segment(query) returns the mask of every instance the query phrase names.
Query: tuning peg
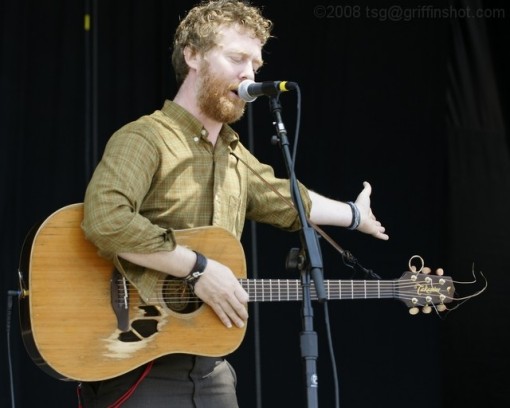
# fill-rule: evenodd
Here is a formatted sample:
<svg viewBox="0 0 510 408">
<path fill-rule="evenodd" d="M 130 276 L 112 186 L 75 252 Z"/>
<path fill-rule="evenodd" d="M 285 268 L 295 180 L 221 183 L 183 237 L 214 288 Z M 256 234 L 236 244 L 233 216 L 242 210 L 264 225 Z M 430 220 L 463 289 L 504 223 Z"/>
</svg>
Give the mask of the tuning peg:
<svg viewBox="0 0 510 408">
<path fill-rule="evenodd" d="M 425 305 L 424 307 L 423 305 L 422 311 L 424 314 L 428 314 L 431 313 L 432 309 L 429 305 Z"/>
<path fill-rule="evenodd" d="M 444 271 L 443 268 L 439 268 L 436 270 L 436 274 L 439 276 L 443 276 L 444 275 Z"/>
<path fill-rule="evenodd" d="M 422 257 L 418 255 L 415 255 L 410 258 L 408 263 L 409 271 L 415 273 L 419 272 L 423 269 L 424 263 L 424 261 Z M 419 264 L 419 268 L 415 265 L 412 263 L 417 263 Z"/>
<path fill-rule="evenodd" d="M 437 310 L 440 312 L 442 312 L 446 310 L 447 309 L 446 305 L 442 304 L 438 304 L 440 305 L 437 305 Z"/>
<path fill-rule="evenodd" d="M 431 268 L 427 267 L 423 267 L 422 272 L 425 274 L 430 274 L 431 272 Z"/>
<path fill-rule="evenodd" d="M 409 313 L 412 315 L 415 315 L 419 313 L 419 308 L 417 307 L 413 307 L 409 309 Z"/>
</svg>

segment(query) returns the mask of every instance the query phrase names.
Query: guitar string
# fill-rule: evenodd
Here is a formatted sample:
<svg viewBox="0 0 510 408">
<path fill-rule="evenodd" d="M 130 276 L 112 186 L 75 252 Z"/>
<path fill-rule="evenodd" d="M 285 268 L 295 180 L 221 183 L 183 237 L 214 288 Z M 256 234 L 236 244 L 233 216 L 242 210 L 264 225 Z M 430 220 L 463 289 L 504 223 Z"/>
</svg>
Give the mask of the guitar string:
<svg viewBox="0 0 510 408">
<path fill-rule="evenodd" d="M 173 300 L 165 299 L 157 297 L 158 298 L 151 298 L 146 302 L 139 301 L 139 304 L 134 304 L 133 307 L 143 306 L 158 305 L 187 304 L 203 304 L 204 302 L 197 297 L 180 298 L 176 298 Z M 446 305 L 451 303 L 454 300 L 458 301 L 459 299 L 451 297 L 447 297 L 442 301 L 438 302 L 430 301 L 420 301 L 412 302 L 416 297 L 401 297 L 402 300 L 405 300 L 411 303 L 408 307 L 419 306 L 427 306 Z M 278 300 L 279 301 L 297 301 L 301 300 L 301 297 L 290 298 L 286 299 L 278 298 L 280 299 L 273 299 L 266 297 L 261 297 L 259 298 L 250 298 L 250 301 L 264 302 L 265 301 L 269 302 Z M 368 300 L 364 297 L 349 297 L 342 300 Z M 463 303 L 469 299 L 460 300 L 460 303 Z M 455 304 L 455 308 L 457 308 L 459 304 Z M 386 297 L 380 297 L 376 299 L 385 298 Z M 387 297 L 392 299 L 392 296 Z M 470 299 L 473 296 L 469 296 Z"/>
<path fill-rule="evenodd" d="M 324 282 L 328 290 L 333 291 L 337 290 L 346 291 L 376 291 L 380 288 L 387 289 L 403 289 L 415 287 L 420 284 L 424 286 L 433 285 L 438 285 L 438 283 L 418 282 L 412 280 L 404 281 L 389 282 L 375 281 L 380 284 L 373 284 L 376 282 L 350 281 L 345 280 L 341 283 L 325 280 Z M 264 290 L 273 289 L 276 291 L 301 291 L 301 285 L 299 281 L 270 279 L 262 279 L 254 283 L 247 279 L 239 279 L 240 282 L 246 290 Z M 167 288 L 169 283 L 161 281 L 156 284 L 156 289 L 167 290 L 172 290 Z M 124 287 L 119 286 L 121 293 Z M 136 288 L 130 286 L 130 289 L 136 290 Z M 451 282 L 446 281 L 442 286 Z M 175 282 L 180 283 L 176 278 Z"/>
<path fill-rule="evenodd" d="M 368 286 L 363 282 L 353 281 L 350 283 L 345 283 L 351 281 L 343 281 L 346 285 L 335 283 L 332 288 L 330 284 L 328 288 L 330 296 L 339 296 L 348 299 L 358 299 L 384 297 L 396 297 L 397 293 L 399 298 L 409 300 L 417 296 L 434 298 L 442 295 L 435 293 L 428 293 L 405 295 L 402 291 L 408 288 L 416 289 L 416 282 L 411 280 L 403 284 L 402 281 L 397 281 L 397 285 L 393 282 L 382 283 L 376 287 L 373 284 L 377 282 L 367 282 Z M 289 286 L 286 281 L 268 279 L 256 284 L 251 283 L 247 288 L 250 298 L 271 300 L 272 299 L 301 299 L 300 285 L 296 284 L 292 280 L 293 285 Z M 163 289 L 165 283 L 162 281 L 157 285 L 156 290 L 161 296 L 151 298 L 147 301 L 163 301 L 168 303 L 188 301 L 193 300 L 193 301 L 202 302 L 196 296 L 192 295 L 185 296 L 187 288 L 183 287 L 184 291 L 178 291 L 179 288 L 173 289 Z M 271 286 L 275 289 L 265 294 L 258 293 L 262 289 L 266 289 Z M 130 286 L 129 290 L 130 294 L 138 295 L 136 288 Z M 455 298 L 451 296 L 444 295 L 444 301 L 449 300 L 454 300 Z M 279 283 L 279 286 L 274 287 L 274 283 Z M 312 295 L 316 294 L 312 288 Z M 245 284 L 249 280 L 244 280 Z"/>
<path fill-rule="evenodd" d="M 354 294 L 362 297 L 365 295 L 372 295 L 380 293 L 401 293 L 409 289 L 417 290 L 414 282 L 411 283 L 401 285 L 397 288 L 391 285 L 370 288 L 350 287 L 338 287 L 340 286 L 326 288 L 326 290 L 330 295 L 341 294 Z M 266 292 L 268 296 L 281 294 L 282 295 L 296 293 L 302 294 L 300 287 L 290 288 L 279 288 L 272 287 L 273 290 Z M 248 293 L 257 294 L 263 289 L 267 289 L 271 287 L 271 285 L 266 284 L 255 287 L 246 288 Z M 154 289 L 159 293 L 164 294 L 174 294 L 179 291 L 179 288 L 173 289 L 161 288 Z M 416 293 L 416 295 L 435 295 L 439 292 L 435 291 L 425 291 L 422 293 Z M 136 293 L 136 288 L 132 290 Z"/>
<path fill-rule="evenodd" d="M 173 299 L 171 298 L 162 298 L 158 297 L 149 299 L 145 302 L 140 301 L 140 306 L 147 305 L 160 305 L 165 304 L 169 305 L 176 304 L 204 304 L 197 296 L 192 296 L 184 297 L 180 296 Z M 409 307 L 437 306 L 438 304 L 448 310 L 452 310 L 458 307 L 458 305 L 453 308 L 446 308 L 445 304 L 449 304 L 452 300 L 459 300 L 446 295 L 440 302 L 431 301 L 435 298 L 433 298 L 429 301 L 418 301 L 415 296 L 400 296 L 400 299 L 410 301 L 411 303 Z M 275 299 L 266 296 L 264 297 L 250 296 L 250 301 L 265 301 L 282 300 L 282 298 Z M 367 299 L 365 296 L 354 296 L 345 297 L 346 300 Z M 288 301 L 296 301 L 301 299 L 301 296 L 296 296 L 284 299 Z M 384 296 L 372 297 L 375 298 L 394 298 L 393 294 L 389 293 L 388 296 Z M 133 290 L 132 293 L 137 294 L 137 290 Z M 468 299 L 461 301 L 462 303 Z M 470 299 L 473 296 L 469 296 Z"/>
</svg>

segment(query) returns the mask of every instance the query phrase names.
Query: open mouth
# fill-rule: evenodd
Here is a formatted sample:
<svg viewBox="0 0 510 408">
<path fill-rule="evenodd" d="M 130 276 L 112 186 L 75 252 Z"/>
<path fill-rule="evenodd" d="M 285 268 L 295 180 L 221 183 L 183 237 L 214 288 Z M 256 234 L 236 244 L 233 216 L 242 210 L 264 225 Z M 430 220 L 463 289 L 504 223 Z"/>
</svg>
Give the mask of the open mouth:
<svg viewBox="0 0 510 408">
<path fill-rule="evenodd" d="M 238 97 L 239 97 L 238 91 L 239 87 L 239 84 L 233 83 L 231 83 L 228 87 L 230 91 Z"/>
</svg>

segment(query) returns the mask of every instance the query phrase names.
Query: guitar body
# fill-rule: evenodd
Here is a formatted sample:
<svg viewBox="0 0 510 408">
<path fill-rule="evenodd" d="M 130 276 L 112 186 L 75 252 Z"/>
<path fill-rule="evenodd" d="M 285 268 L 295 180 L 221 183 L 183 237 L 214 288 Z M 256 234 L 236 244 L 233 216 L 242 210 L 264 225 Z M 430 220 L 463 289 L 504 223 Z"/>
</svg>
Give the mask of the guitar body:
<svg viewBox="0 0 510 408">
<path fill-rule="evenodd" d="M 112 263 L 98 256 L 96 247 L 86 240 L 80 226 L 83 216 L 83 204 L 73 204 L 56 211 L 28 235 L 22 251 L 20 265 L 20 283 L 22 290 L 20 298 L 20 318 L 23 340 L 27 350 L 34 362 L 47 373 L 57 378 L 81 381 L 95 381 L 118 376 L 161 356 L 174 353 L 185 353 L 209 356 L 222 356 L 233 352 L 242 342 L 246 329 L 233 328 L 227 329 L 207 305 L 201 304 L 191 312 L 179 313 L 160 302 L 147 307 L 134 290 L 130 290 L 128 316 L 130 329 L 127 333 L 118 329 L 118 321 L 111 302 L 111 283 L 114 267 Z M 245 256 L 240 242 L 226 230 L 214 226 L 176 231 L 176 239 L 179 244 L 190 247 L 230 267 L 238 278 L 246 278 Z"/>
</svg>

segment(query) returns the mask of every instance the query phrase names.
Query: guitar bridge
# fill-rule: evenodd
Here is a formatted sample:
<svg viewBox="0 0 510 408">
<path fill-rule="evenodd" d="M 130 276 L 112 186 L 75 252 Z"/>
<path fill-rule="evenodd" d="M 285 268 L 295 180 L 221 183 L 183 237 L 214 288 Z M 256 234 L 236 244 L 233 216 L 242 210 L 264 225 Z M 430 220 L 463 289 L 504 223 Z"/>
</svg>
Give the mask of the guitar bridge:
<svg viewBox="0 0 510 408">
<path fill-rule="evenodd" d="M 111 300 L 111 304 L 117 320 L 117 326 L 120 331 L 125 332 L 130 331 L 129 314 L 129 299 L 128 280 L 116 269 L 114 269 L 110 283 Z"/>
</svg>

